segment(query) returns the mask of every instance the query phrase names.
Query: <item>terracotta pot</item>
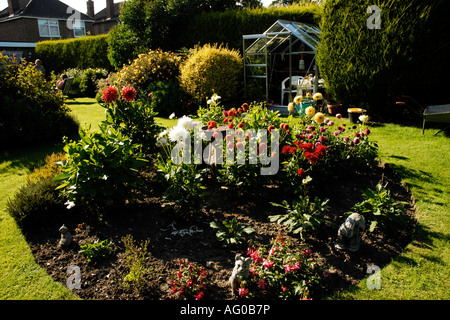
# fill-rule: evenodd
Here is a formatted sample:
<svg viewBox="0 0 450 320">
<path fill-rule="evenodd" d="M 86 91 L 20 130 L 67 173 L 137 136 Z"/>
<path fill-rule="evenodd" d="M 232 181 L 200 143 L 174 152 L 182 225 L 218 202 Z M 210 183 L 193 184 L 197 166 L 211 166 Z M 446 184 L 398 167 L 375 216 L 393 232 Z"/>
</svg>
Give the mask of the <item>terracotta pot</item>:
<svg viewBox="0 0 450 320">
<path fill-rule="evenodd" d="M 340 112 L 341 110 L 342 104 L 339 104 L 335 103 L 333 104 L 329 104 L 327 105 L 328 109 L 328 113 L 333 116 L 334 116 Z"/>
</svg>

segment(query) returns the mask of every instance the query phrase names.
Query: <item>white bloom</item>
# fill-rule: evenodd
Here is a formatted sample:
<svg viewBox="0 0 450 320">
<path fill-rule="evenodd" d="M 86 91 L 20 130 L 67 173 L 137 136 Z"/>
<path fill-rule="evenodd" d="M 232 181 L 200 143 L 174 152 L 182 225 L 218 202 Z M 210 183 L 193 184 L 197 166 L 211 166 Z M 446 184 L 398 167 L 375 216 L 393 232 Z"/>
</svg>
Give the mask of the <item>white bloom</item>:
<svg viewBox="0 0 450 320">
<path fill-rule="evenodd" d="M 179 125 L 176 126 L 170 129 L 168 135 L 169 135 L 169 139 L 173 142 L 177 142 L 181 140 L 185 140 L 189 135 L 189 132 L 183 127 Z"/>
<path fill-rule="evenodd" d="M 168 130 L 166 130 L 162 131 L 160 134 L 159 132 L 158 138 L 161 138 L 167 135 L 168 134 Z"/>
<path fill-rule="evenodd" d="M 182 118 L 178 119 L 178 123 L 177 125 L 182 127 L 189 131 L 193 129 L 194 126 L 192 118 L 191 118 L 187 116 L 183 116 Z"/>
<path fill-rule="evenodd" d="M 360 117 L 359 115 L 359 120 L 363 123 L 367 122 L 369 118 L 367 115 L 361 115 Z"/>
<path fill-rule="evenodd" d="M 66 208 L 69 209 L 73 208 L 75 205 L 76 204 L 72 201 L 67 201 L 66 203 L 65 201 Z"/>
<path fill-rule="evenodd" d="M 175 117 L 175 113 L 172 113 L 169 117 L 169 119 L 173 119 Z"/>
</svg>

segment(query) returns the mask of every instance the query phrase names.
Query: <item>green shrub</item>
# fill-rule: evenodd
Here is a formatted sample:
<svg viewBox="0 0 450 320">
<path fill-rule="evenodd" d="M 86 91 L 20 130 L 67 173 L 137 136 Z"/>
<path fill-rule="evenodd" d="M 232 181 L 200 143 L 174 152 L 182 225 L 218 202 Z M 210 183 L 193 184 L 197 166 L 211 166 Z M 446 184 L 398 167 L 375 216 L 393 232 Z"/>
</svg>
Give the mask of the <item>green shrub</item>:
<svg viewBox="0 0 450 320">
<path fill-rule="evenodd" d="M 124 279 L 123 278 L 125 286 L 131 285 L 137 292 L 144 286 L 146 277 L 152 269 L 146 267 L 147 252 L 149 243 L 149 241 L 141 241 L 140 245 L 137 245 L 134 240 L 132 235 L 128 235 L 124 237 L 123 236 L 122 241 L 125 247 L 126 260 L 126 264 L 128 272 Z"/>
<path fill-rule="evenodd" d="M 103 68 L 109 70 L 113 69 L 108 59 L 108 46 L 107 35 L 100 35 L 98 36 L 89 36 L 80 38 L 61 40 L 48 40 L 37 43 L 36 50 L 36 54 L 42 61 L 47 70 L 52 71 L 58 74 L 63 70 L 70 68 L 88 69 L 89 68 Z"/>
<path fill-rule="evenodd" d="M 78 127 L 78 123 L 71 117 L 69 108 L 65 105 L 61 94 L 52 90 L 54 84 L 43 79 L 42 74 L 34 68 L 33 64 L 22 61 L 22 66 L 16 61 L 9 61 L 7 56 L 3 56 L 0 52 L 0 91 L 2 94 L 0 97 L 0 148 L 24 145 L 44 141 L 56 141 L 61 139 L 63 135 L 71 136 L 77 133 Z"/>
<path fill-rule="evenodd" d="M 219 94 L 224 100 L 236 98 L 238 93 L 238 87 L 242 69 L 242 58 L 237 50 L 230 50 L 222 46 L 206 44 L 202 47 L 196 47 L 188 59 L 183 64 L 180 69 L 180 86 L 189 94 L 190 94 L 197 103 L 201 104 L 205 103 L 207 98 L 211 97 L 215 93 Z"/>
<path fill-rule="evenodd" d="M 178 81 L 174 80 L 168 80 L 166 81 L 162 81 L 154 82 L 147 87 L 147 97 L 149 97 L 150 102 L 153 109 L 157 112 L 159 116 L 168 117 L 171 113 L 180 114 L 188 114 L 193 111 L 189 106 L 188 97 L 184 91 L 179 87 Z"/>
<path fill-rule="evenodd" d="M 97 85 L 99 80 L 108 78 L 108 72 L 106 69 L 96 68 L 81 69 L 75 68 L 71 68 L 61 72 L 67 75 L 67 77 L 73 77 L 74 79 L 70 89 L 68 95 L 72 97 L 95 97 L 97 90 Z"/>
<path fill-rule="evenodd" d="M 80 141 L 71 141 L 65 140 L 64 150 L 67 158 L 62 164 L 62 172 L 54 180 L 61 183 L 58 188 L 67 199 L 68 208 L 78 205 L 84 209 L 88 209 L 95 213 L 99 213 L 98 209 L 124 204 L 125 199 L 132 200 L 131 192 L 135 189 L 142 187 L 142 181 L 138 170 L 148 162 L 143 159 L 143 155 L 140 151 L 141 146 L 133 143 L 131 139 L 118 130 L 104 123 L 99 126 L 100 131 L 93 132 L 88 129 L 80 128 Z"/>
<path fill-rule="evenodd" d="M 328 90 L 334 99 L 345 104 L 367 108 L 372 115 L 388 116 L 389 106 L 400 94 L 409 93 L 413 96 L 427 96 L 426 103 L 430 103 L 430 99 L 446 101 L 445 90 L 441 83 L 446 83 L 449 66 L 450 39 L 446 31 L 449 25 L 446 15 L 449 10 L 450 2 L 441 0 L 426 1 L 416 0 L 381 0 L 377 1 L 363 0 L 357 1 L 331 0 L 326 2 L 321 27 L 321 39 L 317 58 L 322 75 L 328 85 Z M 366 9 L 371 5 L 377 5 L 381 11 L 381 22 L 380 29 L 368 29 L 367 23 L 371 15 Z M 422 81 L 421 76 L 432 75 L 433 81 Z"/>
<path fill-rule="evenodd" d="M 155 82 L 162 81 L 175 80 L 179 73 L 179 67 L 182 60 L 181 56 L 178 55 L 171 52 L 165 52 L 159 49 L 155 50 L 151 50 L 144 54 L 140 54 L 131 64 L 123 66 L 118 72 L 112 84 L 120 88 L 124 86 L 132 86 L 138 90 L 147 92 L 149 87 Z"/>
<path fill-rule="evenodd" d="M 26 229 L 37 224 L 41 225 L 52 221 L 57 217 L 61 217 L 65 210 L 64 202 L 63 198 L 59 197 L 59 193 L 56 189 L 58 184 L 51 179 L 53 178 L 46 178 L 34 182 L 30 182 L 20 188 L 13 198 L 8 200 L 6 208 L 9 213 L 16 221 L 20 226 Z"/>
</svg>

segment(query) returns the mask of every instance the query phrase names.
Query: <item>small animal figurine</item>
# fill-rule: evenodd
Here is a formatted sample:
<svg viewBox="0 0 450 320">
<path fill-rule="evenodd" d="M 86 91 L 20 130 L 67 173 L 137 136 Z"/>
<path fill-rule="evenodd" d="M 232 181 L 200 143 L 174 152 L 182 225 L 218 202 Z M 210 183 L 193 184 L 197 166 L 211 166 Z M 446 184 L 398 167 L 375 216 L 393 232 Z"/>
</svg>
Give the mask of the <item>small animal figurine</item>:
<svg viewBox="0 0 450 320">
<path fill-rule="evenodd" d="M 338 238 L 335 246 L 337 249 L 348 250 L 352 252 L 358 251 L 360 247 L 361 237 L 361 233 L 365 228 L 365 224 L 364 217 L 358 213 L 352 213 L 346 220 L 338 229 Z"/>
<path fill-rule="evenodd" d="M 63 224 L 59 229 L 60 234 L 61 232 L 61 237 L 59 242 L 59 246 L 64 247 L 70 245 L 72 242 L 72 236 L 67 227 Z"/>
<path fill-rule="evenodd" d="M 241 254 L 237 254 L 235 257 L 235 265 L 233 269 L 232 274 L 229 279 L 229 283 L 230 283 L 233 295 L 233 296 L 236 295 L 236 292 L 239 288 L 241 281 L 241 279 L 248 277 L 249 273 L 249 270 L 251 262 L 251 258 L 250 257 L 244 258 Z"/>
</svg>

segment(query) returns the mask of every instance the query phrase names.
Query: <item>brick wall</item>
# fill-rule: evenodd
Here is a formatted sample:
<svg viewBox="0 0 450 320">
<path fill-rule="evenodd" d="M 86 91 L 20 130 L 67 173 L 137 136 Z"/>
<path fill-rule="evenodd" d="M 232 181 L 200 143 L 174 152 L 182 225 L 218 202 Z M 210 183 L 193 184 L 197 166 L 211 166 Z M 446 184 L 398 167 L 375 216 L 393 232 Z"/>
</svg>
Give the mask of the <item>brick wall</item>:
<svg viewBox="0 0 450 320">
<path fill-rule="evenodd" d="M 7 21 L 0 23 L 0 41 L 9 41 L 13 42 L 17 41 L 24 42 L 37 42 L 51 39 L 48 37 L 40 37 L 38 23 L 38 19 L 26 18 L 20 18 L 16 19 Z M 62 39 L 73 38 L 74 36 L 73 30 L 67 28 L 67 22 L 59 19 L 59 23 L 60 37 Z M 86 33 L 90 32 L 92 33 L 92 22 L 85 22 Z"/>
</svg>

